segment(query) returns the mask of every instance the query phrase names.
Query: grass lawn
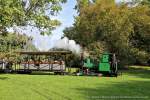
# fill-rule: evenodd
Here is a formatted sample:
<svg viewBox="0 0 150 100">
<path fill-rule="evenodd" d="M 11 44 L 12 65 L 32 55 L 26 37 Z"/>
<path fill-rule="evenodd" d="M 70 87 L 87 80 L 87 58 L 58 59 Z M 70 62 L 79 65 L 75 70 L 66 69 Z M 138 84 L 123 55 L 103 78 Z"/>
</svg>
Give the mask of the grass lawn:
<svg viewBox="0 0 150 100">
<path fill-rule="evenodd" d="M 134 66 L 129 70 L 123 71 L 122 75 L 116 78 L 117 77 L 97 77 L 77 76 L 67 76 L 47 75 L 29 75 L 9 74 L 0 74 L 0 100 L 150 100 L 150 72 L 149 68 L 142 68 L 134 67 Z M 133 98 L 123 99 L 110 99 L 110 96 L 118 96 L 116 97 L 127 96 L 131 97 Z M 143 97 L 138 99 L 134 99 L 135 96 L 141 97 Z M 105 97 L 108 99 L 101 99 Z"/>
</svg>

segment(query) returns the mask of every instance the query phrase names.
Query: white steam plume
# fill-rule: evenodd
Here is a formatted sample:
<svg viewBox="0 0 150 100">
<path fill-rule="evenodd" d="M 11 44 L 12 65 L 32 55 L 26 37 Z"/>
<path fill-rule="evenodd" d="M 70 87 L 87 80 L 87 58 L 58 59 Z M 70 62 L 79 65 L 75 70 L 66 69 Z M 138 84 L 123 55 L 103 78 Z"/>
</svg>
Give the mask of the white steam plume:
<svg viewBox="0 0 150 100">
<path fill-rule="evenodd" d="M 65 38 L 59 40 L 54 44 L 54 48 L 63 49 L 72 51 L 74 53 L 79 55 L 81 52 L 82 51 L 81 48 L 79 44 L 75 44 L 77 43 L 73 40 L 69 40 L 67 37 L 63 37 Z"/>
</svg>

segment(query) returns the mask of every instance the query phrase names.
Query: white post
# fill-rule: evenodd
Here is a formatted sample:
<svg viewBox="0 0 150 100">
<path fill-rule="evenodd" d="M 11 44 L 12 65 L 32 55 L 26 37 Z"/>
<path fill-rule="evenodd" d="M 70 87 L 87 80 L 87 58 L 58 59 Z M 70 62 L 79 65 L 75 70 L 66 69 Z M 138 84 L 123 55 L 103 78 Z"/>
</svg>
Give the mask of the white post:
<svg viewBox="0 0 150 100">
<path fill-rule="evenodd" d="M 2 62 L 3 60 L 2 65 L 2 69 L 5 69 L 5 60 L 3 58 Z"/>
</svg>

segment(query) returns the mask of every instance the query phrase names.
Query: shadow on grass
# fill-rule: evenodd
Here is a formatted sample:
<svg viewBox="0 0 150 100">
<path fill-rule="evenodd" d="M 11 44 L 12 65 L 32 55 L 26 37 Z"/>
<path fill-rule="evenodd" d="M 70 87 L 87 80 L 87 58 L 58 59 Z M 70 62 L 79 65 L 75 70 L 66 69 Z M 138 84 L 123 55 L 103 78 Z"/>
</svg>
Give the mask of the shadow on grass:
<svg viewBox="0 0 150 100">
<path fill-rule="evenodd" d="M 97 87 L 93 88 L 88 87 L 84 88 L 83 87 L 79 88 L 73 88 L 78 91 L 78 93 L 82 94 L 82 97 L 86 100 L 150 100 L 150 81 L 127 81 L 129 82 L 121 83 L 123 82 L 119 83 L 111 83 L 107 85 L 101 84 L 96 84 Z"/>
<path fill-rule="evenodd" d="M 0 80 L 4 80 L 8 79 L 8 77 L 0 77 Z"/>
<path fill-rule="evenodd" d="M 124 71 L 121 72 L 126 73 L 130 75 L 142 78 L 150 78 L 150 70 L 141 68 L 130 68 Z"/>
<path fill-rule="evenodd" d="M 46 71 L 48 72 L 44 71 L 36 71 L 38 72 L 33 72 L 28 75 L 63 75 L 61 76 L 66 75 L 67 75 L 67 73 L 63 73 L 59 72 L 55 73 L 56 72 L 50 72 Z"/>
</svg>

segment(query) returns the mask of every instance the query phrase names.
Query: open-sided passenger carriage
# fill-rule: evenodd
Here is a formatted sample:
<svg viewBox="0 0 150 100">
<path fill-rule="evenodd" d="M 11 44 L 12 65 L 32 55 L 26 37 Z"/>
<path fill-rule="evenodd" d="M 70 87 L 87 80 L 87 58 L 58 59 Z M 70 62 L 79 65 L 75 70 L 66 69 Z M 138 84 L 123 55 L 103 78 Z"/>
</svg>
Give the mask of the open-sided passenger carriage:
<svg viewBox="0 0 150 100">
<path fill-rule="evenodd" d="M 22 59 L 21 58 L 20 62 L 16 63 L 15 66 L 15 71 L 18 73 L 31 73 L 33 71 L 48 71 L 56 73 L 60 73 L 61 74 L 66 73 L 66 69 L 67 63 L 68 63 L 66 59 L 72 52 L 68 51 L 50 51 L 48 52 L 18 52 L 20 55 Z"/>
</svg>

